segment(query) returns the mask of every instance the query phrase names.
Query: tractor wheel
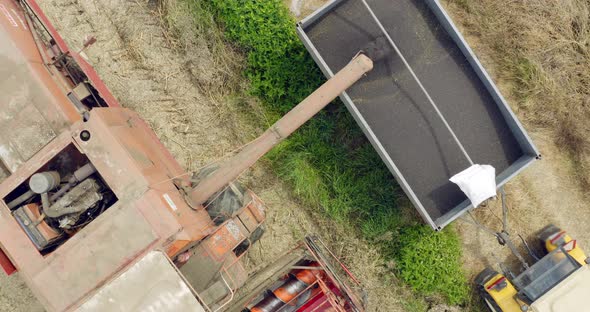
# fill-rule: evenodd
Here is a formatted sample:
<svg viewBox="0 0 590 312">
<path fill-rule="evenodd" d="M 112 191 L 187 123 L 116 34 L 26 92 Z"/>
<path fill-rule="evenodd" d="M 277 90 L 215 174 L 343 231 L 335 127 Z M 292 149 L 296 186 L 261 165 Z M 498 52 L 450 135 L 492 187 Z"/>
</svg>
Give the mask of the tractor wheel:
<svg viewBox="0 0 590 312">
<path fill-rule="evenodd" d="M 485 285 L 488 281 L 499 273 L 490 267 L 486 267 L 484 270 L 477 275 L 474 281 L 476 285 L 481 287 L 485 287 Z"/>
<path fill-rule="evenodd" d="M 550 224 L 538 232 L 537 236 L 543 243 L 544 244 L 552 235 L 560 232 L 562 230 L 561 229 L 552 224 Z"/>
<path fill-rule="evenodd" d="M 214 221 L 216 225 L 219 225 L 236 215 L 243 206 L 244 202 L 244 196 L 246 189 L 243 185 L 236 181 L 231 183 L 221 191 L 212 196 L 212 199 L 204 204 L 210 216 Z M 197 185 L 200 181 L 208 176 L 219 168 L 215 165 L 204 168 L 193 177 L 192 182 Z"/>
<path fill-rule="evenodd" d="M 494 300 L 489 293 L 485 292 L 485 290 L 481 290 L 486 294 L 482 294 L 482 297 L 486 305 L 491 312 L 503 312 Z"/>
<path fill-rule="evenodd" d="M 206 203 L 207 210 L 210 216 L 215 221 L 215 225 L 219 225 L 235 216 L 244 205 L 244 195 L 246 190 L 239 182 L 231 182 L 229 186 L 220 192 L 213 196 L 214 199 Z"/>
<path fill-rule="evenodd" d="M 484 301 L 486 306 L 488 307 L 490 311 L 495 312 L 502 312 L 502 311 L 495 301 L 491 296 L 485 289 L 485 284 L 499 273 L 490 267 L 486 267 L 482 272 L 477 275 L 474 281 L 477 286 L 478 291 L 481 297 Z"/>
<path fill-rule="evenodd" d="M 245 240 L 239 245 L 234 249 L 234 253 L 238 256 L 239 256 L 246 251 L 255 243 L 260 239 L 266 230 L 266 228 L 264 224 L 262 224 L 257 228 L 250 234 L 249 238 Z"/>
<path fill-rule="evenodd" d="M 546 248 L 546 241 L 553 235 L 560 232 L 562 230 L 561 229 L 552 224 L 550 224 L 545 227 L 537 233 L 537 237 L 541 246 L 541 250 L 543 251 L 543 256 L 547 254 L 548 254 L 548 252 Z"/>
<path fill-rule="evenodd" d="M 265 224 L 262 224 L 252 232 L 249 238 L 250 243 L 253 244 L 259 240 L 260 240 L 262 236 L 266 230 L 266 228 Z"/>
</svg>

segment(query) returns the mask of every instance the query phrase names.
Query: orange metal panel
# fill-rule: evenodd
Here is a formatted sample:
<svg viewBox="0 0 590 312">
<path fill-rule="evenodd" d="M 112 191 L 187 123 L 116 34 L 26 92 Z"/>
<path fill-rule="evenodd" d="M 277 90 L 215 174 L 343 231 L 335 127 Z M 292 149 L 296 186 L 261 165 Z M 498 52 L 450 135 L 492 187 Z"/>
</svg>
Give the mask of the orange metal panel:
<svg viewBox="0 0 590 312">
<path fill-rule="evenodd" d="M 14 265 L 2 250 L 0 248 L 0 265 L 3 269 L 6 274 L 9 275 L 10 275 L 17 271 L 16 267 Z"/>
<path fill-rule="evenodd" d="M 139 121 L 137 114 L 127 109 L 117 108 L 97 108 L 92 110 L 89 122 L 79 123 L 74 130 L 74 139 L 101 174 L 109 186 L 119 198 L 133 196 L 145 192 L 149 189 L 160 192 L 161 207 L 173 215 L 182 227 L 187 240 L 197 241 L 214 231 L 214 226 L 207 212 L 203 209 L 194 210 L 188 206 L 174 184 L 172 178 L 179 173 L 181 168 L 160 143 L 151 129 L 145 127 L 145 123 Z M 78 134 L 87 130 L 91 136 L 88 141 L 81 140 Z M 151 166 L 145 165 L 151 162 Z"/>
<path fill-rule="evenodd" d="M 170 244 L 166 250 L 166 254 L 171 258 L 179 254 L 186 249 L 191 242 L 187 240 L 177 240 Z M 181 262 L 186 262 L 185 260 Z"/>
<path fill-rule="evenodd" d="M 255 228 L 259 226 L 259 222 L 255 217 L 253 213 L 252 214 L 251 206 L 249 205 L 242 211 L 237 216 L 241 222 L 248 232 L 252 232 L 256 229 Z"/>
<path fill-rule="evenodd" d="M 51 305 L 55 310 L 63 310 L 72 306 L 81 299 L 95 290 L 97 286 L 101 285 L 112 278 L 114 274 L 133 262 L 139 256 L 152 248 L 158 239 L 157 235 L 153 232 L 150 225 L 131 203 L 119 202 L 104 213 L 44 259 L 46 264 L 43 269 L 33 277 L 33 283 L 40 293 Z"/>
<path fill-rule="evenodd" d="M 230 251 L 231 251 L 242 241 L 247 237 L 240 231 L 239 227 L 234 220 L 229 220 L 221 226 L 218 230 L 205 240 L 204 244 L 206 245 L 210 256 L 218 261 L 223 261 Z"/>
<path fill-rule="evenodd" d="M 248 204 L 248 208 L 253 215 L 256 220 L 260 223 L 264 221 L 265 219 L 265 208 L 264 204 L 260 198 L 250 190 L 248 190 L 248 195 L 251 199 L 250 203 Z"/>
<path fill-rule="evenodd" d="M 56 238 L 60 236 L 60 233 L 57 232 L 52 228 L 44 221 L 40 221 L 37 228 L 43 237 L 49 241 Z M 24 210 L 27 215 L 32 221 L 41 220 L 41 215 L 38 204 L 32 203 L 30 204 L 24 205 Z"/>
</svg>

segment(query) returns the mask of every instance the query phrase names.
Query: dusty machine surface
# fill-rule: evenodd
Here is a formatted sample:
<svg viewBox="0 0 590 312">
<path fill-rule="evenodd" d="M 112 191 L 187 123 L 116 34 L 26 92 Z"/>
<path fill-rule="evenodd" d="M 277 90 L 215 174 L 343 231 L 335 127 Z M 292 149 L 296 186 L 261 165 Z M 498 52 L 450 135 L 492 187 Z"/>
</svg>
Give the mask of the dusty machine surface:
<svg viewBox="0 0 590 312">
<path fill-rule="evenodd" d="M 449 181 L 450 177 L 468 167 L 470 159 L 475 163 L 492 165 L 496 170 L 496 181 L 499 188 L 538 157 L 539 153 L 486 72 L 437 0 L 365 0 L 333 0 L 301 22 L 297 28 L 299 36 L 325 75 L 330 77 L 347 63 L 351 52 L 377 39 L 388 41 L 387 45 L 395 44 L 401 53 L 393 49 L 382 59 L 375 63 L 375 69 L 364 79 L 345 92 L 341 98 L 425 221 L 438 231 L 470 209 L 470 203 L 458 187 Z M 427 98 L 432 99 L 446 120 L 441 119 Z M 417 83 L 412 74 L 416 75 L 421 83 Z M 453 134 L 462 143 L 458 146 Z M 412 73 L 404 63 L 406 59 Z M 421 91 L 421 84 L 427 92 Z M 446 122 L 454 132 L 449 131 Z"/>
<path fill-rule="evenodd" d="M 120 106 L 79 51 L 70 50 L 42 13 L 35 1 L 0 0 L 0 70 L 3 75 L 0 98 L 0 263 L 8 274 L 17 271 L 48 311 L 128 311 L 132 310 L 183 311 L 311 311 L 363 311 L 360 300 L 320 253 L 315 240 L 308 240 L 301 251 L 272 276 L 271 284 L 261 283 L 235 300 L 237 290 L 248 284 L 249 275 L 240 260 L 264 232 L 265 213 L 263 204 L 257 196 L 234 181 L 244 170 L 372 69 L 372 62 L 366 55 L 360 54 L 339 74 L 315 92 L 260 137 L 245 147 L 234 157 L 216 167 L 209 167 L 195 174 L 187 173 L 162 144 L 147 124 L 134 112 Z M 96 40 L 90 36 L 84 43 L 85 49 Z"/>
<path fill-rule="evenodd" d="M 479 291 L 490 310 L 496 312 L 514 312 L 523 311 L 546 312 L 590 311 L 590 259 L 581 248 L 575 239 L 570 236 L 564 231 L 551 224 L 539 232 L 538 238 L 545 255 L 541 257 L 531 251 L 532 266 L 523 261 L 522 273 L 516 274 L 505 266 L 501 266 L 503 272 L 499 273 L 491 268 L 487 268 L 478 275 L 475 280 Z"/>
</svg>

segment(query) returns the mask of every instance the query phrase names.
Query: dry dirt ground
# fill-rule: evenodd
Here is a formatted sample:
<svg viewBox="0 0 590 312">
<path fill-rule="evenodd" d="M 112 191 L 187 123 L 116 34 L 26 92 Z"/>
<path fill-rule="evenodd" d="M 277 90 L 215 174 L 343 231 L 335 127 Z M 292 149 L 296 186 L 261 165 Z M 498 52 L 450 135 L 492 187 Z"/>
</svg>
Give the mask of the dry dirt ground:
<svg viewBox="0 0 590 312">
<path fill-rule="evenodd" d="M 528 116 L 536 112 L 511 105 L 542 155 L 542 160 L 536 162 L 508 184 L 505 188 L 508 199 L 512 235 L 520 234 L 530 241 L 534 241 L 536 232 L 548 224 L 552 223 L 568 231 L 581 245 L 590 247 L 590 209 L 587 204 L 590 194 L 584 186 L 584 180 L 580 178 L 581 172 L 577 170 L 570 154 L 557 146 L 559 131 L 555 125 L 542 128 L 536 125 Z M 509 260 L 514 258 L 506 249 L 499 246 L 492 237 L 480 230 L 475 230 L 472 225 L 458 223 L 458 229 L 464 245 L 464 267 L 472 277 L 486 265 L 493 265 L 500 261 L 512 262 Z M 514 85 L 502 78 L 498 71 L 490 53 L 491 49 L 476 36 L 467 35 L 466 39 L 496 83 L 509 104 L 518 102 L 514 96 Z M 487 208 L 482 209 L 475 214 L 485 224 L 496 229 L 500 228 L 501 206 L 499 200 Z M 461 11 L 450 1 L 442 1 L 463 34 L 469 34 L 468 29 L 462 23 L 461 14 L 454 14 Z M 559 107 L 565 103 L 553 103 Z"/>
<path fill-rule="evenodd" d="M 576 170 L 569 156 L 556 146 L 553 129 L 539 129 L 526 121 L 525 112 L 516 111 L 532 139 L 543 156 L 542 160 L 536 162 L 508 184 L 505 188 L 508 200 L 510 228 L 514 238 L 519 234 L 532 241 L 536 232 L 548 224 L 552 223 L 567 230 L 584 246 L 590 246 L 590 209 L 587 204 L 589 195 L 576 178 Z M 499 246 L 494 237 L 470 224 L 457 221 L 457 228 L 464 247 L 463 264 L 469 277 L 473 278 L 487 265 L 495 266 L 499 261 L 512 263 L 514 258 L 507 249 Z M 475 37 L 467 36 L 467 40 L 508 101 L 511 102 L 511 91 L 513 86 L 499 78 L 495 72 L 494 63 L 486 52 L 489 48 Z M 501 203 L 498 199 L 487 207 L 476 210 L 475 215 L 480 222 L 493 229 L 501 229 Z M 328 1 L 325 0 L 284 0 L 298 20 L 319 8 Z M 462 29 L 461 19 L 452 13 L 458 8 L 450 6 L 449 1 L 442 1 L 450 13 L 460 30 Z"/>
<path fill-rule="evenodd" d="M 221 47 L 206 27 L 195 27 L 185 11 L 173 0 L 168 1 L 163 12 L 151 1 L 90 0 L 41 0 L 40 5 L 54 25 L 72 48 L 79 49 L 85 35 L 92 34 L 98 41 L 85 52 L 90 62 L 122 105 L 136 111 L 149 123 L 166 146 L 187 169 L 195 170 L 222 158 L 252 139 L 268 125 L 253 99 L 237 96 L 242 88 L 240 80 L 241 56 L 228 47 Z M 260 267 L 285 252 L 308 233 L 318 233 L 352 270 L 364 285 L 368 293 L 369 311 L 403 311 L 400 300 L 402 290 L 383 280 L 378 252 L 341 226 L 317 216 L 288 196 L 288 189 L 263 165 L 258 165 L 243 177 L 243 181 L 255 191 L 267 204 L 267 232 L 251 251 L 247 261 L 250 268 Z M 16 275 L 0 280 L 0 311 L 34 311 L 43 309 Z M 245 121 L 242 115 L 245 110 L 254 111 L 253 117 Z M 176 33 L 167 27 L 171 22 L 176 28 Z"/>
</svg>

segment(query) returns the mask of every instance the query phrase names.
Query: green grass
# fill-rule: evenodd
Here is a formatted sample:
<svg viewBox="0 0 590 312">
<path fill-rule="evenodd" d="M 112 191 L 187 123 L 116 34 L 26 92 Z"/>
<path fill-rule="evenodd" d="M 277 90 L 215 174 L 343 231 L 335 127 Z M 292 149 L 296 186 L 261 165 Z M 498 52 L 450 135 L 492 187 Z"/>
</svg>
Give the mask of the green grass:
<svg viewBox="0 0 590 312">
<path fill-rule="evenodd" d="M 457 281 L 455 274 L 458 274 L 457 268 L 461 265 L 459 261 L 453 261 L 454 256 L 461 253 L 461 245 L 456 235 L 450 231 L 445 231 L 439 234 L 433 234 L 431 230 L 421 226 L 415 226 L 413 227 L 405 228 L 401 236 L 405 238 L 405 242 L 399 248 L 399 254 L 395 256 L 398 260 L 398 264 L 401 278 L 409 284 L 416 290 L 422 293 L 428 294 L 437 293 L 446 295 L 450 304 L 459 304 L 464 303 L 464 298 L 468 298 L 469 294 L 469 290 Z"/>
<path fill-rule="evenodd" d="M 537 65 L 533 63 L 529 58 L 521 57 L 515 62 L 514 67 L 514 74 L 515 86 L 513 91 L 518 94 L 521 101 L 525 102 L 533 95 L 538 92 L 538 82 L 542 79 L 542 75 Z"/>
<path fill-rule="evenodd" d="M 426 296 L 443 296 L 450 304 L 464 304 L 468 299 L 468 288 L 460 263 L 461 250 L 457 235 L 452 229 L 437 234 L 419 220 L 411 208 L 407 208 L 406 199 L 395 181 L 341 102 L 336 101 L 269 154 L 267 158 L 277 174 L 293 188 L 293 192 L 304 204 L 314 207 L 321 207 L 327 216 L 350 225 L 361 235 L 379 246 L 385 259 L 396 264 L 393 272 L 419 294 Z M 251 85 L 251 93 L 259 98 L 263 104 L 266 114 L 276 120 L 318 87 L 325 79 L 297 37 L 295 31 L 295 23 L 281 0 L 208 0 L 204 2 L 224 28 L 227 39 L 243 49 L 248 63 L 244 73 Z M 420 307 L 424 304 L 413 302 L 409 306 Z M 195 0 L 184 0 L 196 4 Z"/>
</svg>

